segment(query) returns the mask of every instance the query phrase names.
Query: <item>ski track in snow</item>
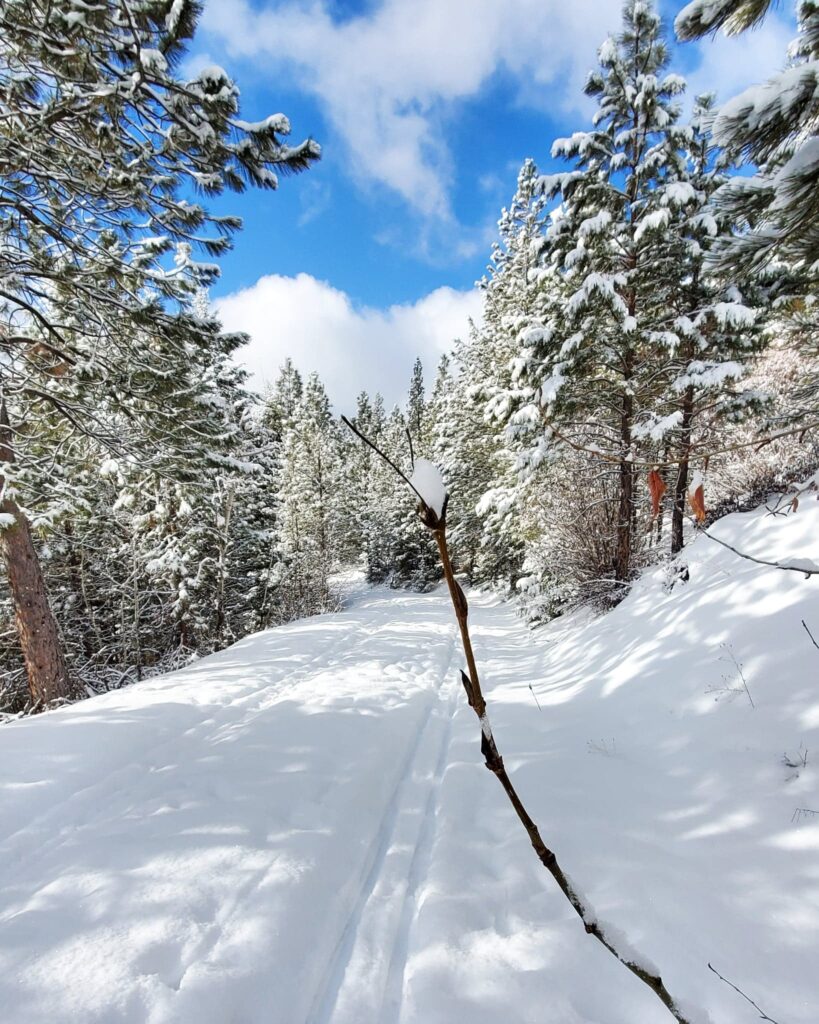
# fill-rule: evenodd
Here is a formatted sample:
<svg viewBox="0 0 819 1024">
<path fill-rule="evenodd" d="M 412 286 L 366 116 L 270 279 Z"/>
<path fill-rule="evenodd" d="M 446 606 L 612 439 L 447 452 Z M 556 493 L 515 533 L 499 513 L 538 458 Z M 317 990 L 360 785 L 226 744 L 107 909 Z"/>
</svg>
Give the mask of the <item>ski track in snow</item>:
<svg viewBox="0 0 819 1024">
<path fill-rule="evenodd" d="M 327 978 L 319 988 L 317 1008 L 308 1017 L 309 1024 L 329 1024 L 343 1020 L 355 1021 L 364 1019 L 356 1005 L 363 995 L 355 977 L 351 995 L 347 996 L 343 985 L 348 972 L 354 975 L 357 958 L 369 967 L 378 948 L 376 942 L 384 939 L 385 921 L 395 916 L 390 907 L 390 887 L 401 885 L 402 869 L 406 866 L 408 846 L 397 840 L 397 833 L 418 832 L 414 850 L 418 850 L 430 825 L 428 814 L 433 805 L 435 791 L 442 776 L 451 720 L 454 711 L 452 682 L 445 685 L 454 659 L 457 628 L 452 626 L 449 655 L 436 688 L 436 692 L 399 773 L 399 779 L 374 840 L 370 865 L 343 930 L 338 948 L 330 963 Z M 443 730 L 443 737 L 438 743 L 440 752 L 435 773 L 427 788 L 430 796 L 424 801 L 419 801 L 416 790 L 424 790 L 424 784 L 418 785 L 412 777 L 414 772 L 421 774 L 428 757 L 419 758 L 419 752 L 425 755 L 427 747 L 435 744 L 434 733 Z M 402 818 L 418 817 L 418 821 L 405 829 L 399 828 Z M 400 961 L 396 965 L 390 964 L 390 976 L 397 971 L 399 979 L 404 978 Z M 412 894 L 408 884 L 400 909 L 407 905 Z M 444 724 L 437 729 L 430 728 L 436 717 L 446 718 Z M 390 856 L 399 861 L 398 868 L 385 864 Z M 416 858 L 414 853 L 408 862 L 410 878 Z M 345 999 L 353 1003 L 354 1009 L 345 1004 Z"/>
<path fill-rule="evenodd" d="M 417 917 L 424 883 L 429 869 L 439 808 L 439 797 L 449 753 L 456 709 L 461 690 L 458 678 L 450 679 L 446 722 L 435 769 L 433 783 L 429 790 L 426 804 L 424 808 L 420 833 L 409 867 L 406 895 L 401 908 L 401 916 L 389 966 L 381 1014 L 379 1020 L 396 1022 L 400 1020 L 406 970 L 409 952 L 409 940 L 411 929 Z"/>
<path fill-rule="evenodd" d="M 422 596 L 377 589 L 359 594 L 348 610 L 260 633 L 177 672 L 0 729 L 0 1024 L 497 1024 L 663 1024 L 668 1016 L 652 994 L 586 934 L 536 859 L 500 788 L 481 765 L 478 728 L 459 685 L 462 650 L 445 590 Z M 808 811 L 819 807 L 813 752 L 819 745 L 818 658 L 800 623 L 819 629 L 816 581 L 748 564 L 700 537 L 685 553 L 692 579 L 667 593 L 661 568 L 638 582 L 629 598 L 609 615 L 567 617 L 533 639 L 508 606 L 480 593 L 470 597 L 473 640 L 501 751 L 522 798 L 562 863 L 601 915 L 659 967 L 672 994 L 707 1011 L 715 1024 L 748 1024 L 747 1004 L 706 969 L 709 960 L 779 1021 L 814 1024 L 819 997 L 814 958 L 819 936 L 819 826 Z M 807 503 L 785 522 L 757 513 L 728 517 L 713 527 L 718 536 L 755 555 L 815 558 L 819 503 Z M 726 643 L 744 669 L 755 707 L 736 688 Z M 810 751 L 805 766 L 785 770 L 781 751 Z"/>
</svg>

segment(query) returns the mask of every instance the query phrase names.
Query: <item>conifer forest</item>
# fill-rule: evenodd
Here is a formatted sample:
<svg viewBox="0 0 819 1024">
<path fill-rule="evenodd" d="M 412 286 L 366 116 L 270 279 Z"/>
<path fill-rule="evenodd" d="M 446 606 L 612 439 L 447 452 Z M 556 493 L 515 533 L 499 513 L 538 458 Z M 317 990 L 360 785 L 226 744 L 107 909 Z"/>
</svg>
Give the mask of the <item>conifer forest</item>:
<svg viewBox="0 0 819 1024">
<path fill-rule="evenodd" d="M 819 593 L 819 1 L 740 0 L 463 3 L 397 0 L 0 0 L 0 1024 L 746 1024 L 819 1022 Z M 450 330 L 434 301 L 457 306 L 459 333 Z"/>
</svg>

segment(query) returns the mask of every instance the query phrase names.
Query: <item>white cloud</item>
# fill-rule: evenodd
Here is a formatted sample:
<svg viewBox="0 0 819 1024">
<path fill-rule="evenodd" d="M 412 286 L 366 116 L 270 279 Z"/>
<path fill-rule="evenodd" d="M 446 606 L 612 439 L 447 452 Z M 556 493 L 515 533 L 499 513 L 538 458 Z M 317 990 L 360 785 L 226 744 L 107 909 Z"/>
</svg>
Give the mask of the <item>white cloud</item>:
<svg viewBox="0 0 819 1024">
<path fill-rule="evenodd" d="M 620 29 L 621 0 L 369 0 L 362 12 L 344 18 L 338 0 L 208 0 L 203 9 L 201 44 L 212 53 L 247 62 L 243 73 L 257 77 L 256 85 L 284 80 L 315 99 L 327 122 L 320 139 L 363 189 L 383 188 L 404 200 L 416 218 L 408 231 L 406 222 L 386 215 L 375 236 L 376 241 L 414 254 L 432 265 L 449 266 L 486 251 L 495 235 L 496 210 L 478 215 L 479 223 L 461 224 L 452 209 L 457 184 L 472 176 L 489 203 L 488 177 L 480 178 L 485 165 L 459 166 L 453 131 L 465 100 L 478 103 L 499 76 L 514 85 L 516 105 L 547 112 L 567 123 L 559 134 L 589 124 L 593 101 L 583 95 L 581 87 L 605 36 Z M 759 29 L 729 40 L 723 36 L 681 46 L 677 64 L 690 65 L 687 111 L 696 93 L 713 90 L 722 101 L 782 66 L 787 42 L 794 32 L 792 12 L 773 11 Z M 505 117 L 504 108 L 486 103 L 481 142 L 493 163 L 496 120 Z M 327 197 L 305 191 L 301 225 L 318 216 Z M 530 138 L 526 151 L 548 153 L 550 138 Z M 212 59 L 192 55 L 190 71 Z"/>
<path fill-rule="evenodd" d="M 204 9 L 203 28 L 234 57 L 249 58 L 266 77 L 288 74 L 319 102 L 332 129 L 344 144 L 353 173 L 362 184 L 378 183 L 398 194 L 422 217 L 457 229 L 449 198 L 456 171 L 446 133 L 460 101 L 477 97 L 499 71 L 515 81 L 520 104 L 586 116 L 590 107 L 580 89 L 588 70 L 596 64 L 596 49 L 609 32 L 620 30 L 621 0 L 406 0 L 376 0 L 361 14 L 339 20 L 335 0 L 263 0 L 261 7 L 246 0 L 209 0 Z M 691 92 L 716 91 L 721 100 L 774 71 L 783 62 L 786 43 L 792 33 L 792 19 L 780 13 L 770 15 L 760 29 L 729 40 L 722 36 L 688 46 L 702 56 L 691 76 Z M 492 147 L 493 126 L 490 120 L 485 127 L 486 147 Z"/>
<path fill-rule="evenodd" d="M 450 349 L 454 338 L 466 336 L 470 318 L 479 319 L 482 299 L 477 290 L 458 291 L 448 287 L 440 287 L 412 304 L 394 305 L 384 309 L 354 306 L 347 294 L 305 273 L 293 277 L 266 275 L 251 286 L 214 303 L 227 330 L 248 332 L 252 340 L 236 357 L 251 370 L 256 387 L 275 379 L 282 363 L 289 355 L 302 372 L 318 371 L 339 412 L 354 411 L 356 395 L 362 390 L 382 392 L 388 405 L 404 400 L 414 359 L 420 356 L 430 386 L 439 357 Z"/>
<path fill-rule="evenodd" d="M 332 203 L 332 190 L 329 184 L 316 178 L 308 178 L 299 192 L 301 211 L 298 218 L 298 225 L 302 227 L 310 223 L 325 213 Z"/>
<path fill-rule="evenodd" d="M 363 14 L 339 22 L 331 16 L 331 0 L 291 0 L 257 9 L 244 0 L 211 0 L 205 7 L 203 27 L 221 40 L 231 55 L 254 59 L 266 75 L 292 73 L 298 85 L 318 99 L 329 122 L 346 146 L 358 180 L 388 186 L 424 217 L 454 221 L 449 199 L 454 170 L 447 134 L 447 121 L 458 101 L 477 96 L 497 72 L 503 70 L 531 94 L 532 85 L 543 95 L 550 86 L 549 103 L 562 110 L 583 108 L 582 82 L 606 33 L 619 25 L 621 0 L 403 0 L 383 0 Z M 493 125 L 486 123 L 486 146 L 492 147 Z"/>
</svg>

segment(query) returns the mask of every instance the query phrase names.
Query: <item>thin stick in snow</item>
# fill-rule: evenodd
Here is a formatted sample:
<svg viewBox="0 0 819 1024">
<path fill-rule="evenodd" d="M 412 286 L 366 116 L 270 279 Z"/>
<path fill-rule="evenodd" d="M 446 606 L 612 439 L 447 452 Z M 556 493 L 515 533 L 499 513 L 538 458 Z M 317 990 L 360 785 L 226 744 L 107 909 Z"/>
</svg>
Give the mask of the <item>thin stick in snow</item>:
<svg viewBox="0 0 819 1024">
<path fill-rule="evenodd" d="M 741 664 L 737 659 L 730 644 L 724 643 L 721 645 L 728 655 L 735 667 L 740 678 L 752 708 L 757 709 L 750 692 Z"/>
<path fill-rule="evenodd" d="M 461 671 L 461 678 L 469 705 L 479 720 L 481 736 L 481 750 L 486 766 L 498 779 L 526 832 L 538 858 L 551 875 L 582 922 L 587 933 L 593 936 L 625 967 L 651 989 L 679 1024 L 693 1024 L 669 992 L 657 970 L 625 946 L 621 938 L 598 919 L 592 908 L 571 881 L 560 865 L 554 852 L 546 846 L 535 823 L 526 810 L 507 773 L 493 734 L 481 686 L 468 626 L 468 601 L 454 574 L 446 540 L 446 514 L 449 497 L 445 492 L 440 511 L 436 512 L 407 478 L 375 444 L 343 418 L 352 431 L 398 473 L 419 497 L 419 516 L 424 526 L 432 532 L 437 544 L 445 578 L 458 625 L 468 672 Z"/>
<path fill-rule="evenodd" d="M 757 564 L 777 568 L 782 570 L 802 573 L 807 578 L 819 574 L 819 566 L 811 560 L 803 559 L 794 559 L 788 562 L 783 562 L 761 559 L 741 551 L 725 541 L 715 536 L 704 529 L 700 528 L 699 532 L 708 538 L 731 551 L 738 556 Z"/>
<path fill-rule="evenodd" d="M 708 967 L 716 976 L 739 994 L 759 1012 L 761 1020 L 769 1022 L 772 1024 L 777 1024 L 779 1023 L 769 1016 L 760 1008 L 758 1004 L 739 988 L 719 973 L 709 962 Z"/>
<path fill-rule="evenodd" d="M 819 650 L 819 645 L 813 635 L 811 631 L 807 625 L 804 619 L 801 620 L 803 626 L 809 637 L 814 646 Z"/>
</svg>

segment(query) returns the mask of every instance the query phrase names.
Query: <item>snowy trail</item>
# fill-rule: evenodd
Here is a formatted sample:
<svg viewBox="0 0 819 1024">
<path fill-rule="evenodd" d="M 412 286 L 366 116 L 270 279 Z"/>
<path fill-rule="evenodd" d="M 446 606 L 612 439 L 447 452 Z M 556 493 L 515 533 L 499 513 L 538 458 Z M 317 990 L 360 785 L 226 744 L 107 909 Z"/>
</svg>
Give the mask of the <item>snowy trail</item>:
<svg viewBox="0 0 819 1024">
<path fill-rule="evenodd" d="M 183 671 L 0 729 L 0 1018 L 5 1024 L 523 1024 L 663 1024 L 668 1018 L 653 996 L 586 935 L 539 865 L 497 782 L 481 765 L 476 724 L 457 682 L 462 655 L 446 594 L 415 595 L 376 590 L 359 595 L 348 610 L 258 634 Z M 486 595 L 471 595 L 473 634 L 502 754 L 527 806 L 574 879 L 600 913 L 661 967 L 670 991 L 707 1011 L 714 1024 L 747 1024 L 749 1006 L 707 970 L 708 960 L 784 1024 L 814 1024 L 819 1017 L 819 867 L 819 792 L 812 752 L 819 742 L 819 658 L 800 622 L 819 627 L 817 582 L 752 566 L 701 539 L 687 552 L 692 581 L 667 593 L 660 570 L 644 578 L 621 606 L 606 617 L 559 620 L 534 639 L 507 606 Z M 717 523 L 718 534 L 758 554 L 815 556 L 819 503 L 784 522 L 753 513 Z M 725 644 L 742 665 L 756 706 L 731 689 L 734 669 Z M 809 754 L 798 770 L 783 766 L 782 752 L 799 753 Z"/>
<path fill-rule="evenodd" d="M 375 975 L 389 985 L 402 963 L 385 970 L 385 954 L 389 952 L 404 916 L 403 911 L 411 896 L 410 882 L 417 852 L 430 826 L 430 811 L 436 789 L 440 782 L 454 708 L 455 686 L 445 679 L 453 661 L 456 629 L 452 626 L 449 657 L 436 687 L 438 700 L 427 711 L 401 769 L 397 786 L 390 799 L 375 840 L 371 865 L 345 926 L 338 949 L 330 964 L 327 981 L 320 989 L 317 1010 L 308 1017 L 310 1024 L 326 1024 L 331 1021 L 385 1020 Z M 429 764 L 436 764 L 430 778 Z"/>
<path fill-rule="evenodd" d="M 358 615 L 329 617 L 260 636 L 173 676 L 173 688 L 156 680 L 41 720 L 47 729 L 9 729 L 3 755 L 31 758 L 30 736 L 42 741 L 43 759 L 55 742 L 79 754 L 89 725 L 96 741 L 105 738 L 100 727 L 127 726 L 125 742 L 88 749 L 82 763 L 73 764 L 73 786 L 54 784 L 51 779 L 25 779 L 6 791 L 0 859 L 4 881 L 1 950 L 23 961 L 35 918 L 59 940 L 75 929 L 84 948 L 96 931 L 101 951 L 107 935 L 118 964 L 88 963 L 63 994 L 65 1019 L 173 1020 L 208 1012 L 221 1021 L 229 1009 L 197 1004 L 201 975 L 230 957 L 266 888 L 284 883 L 287 892 L 260 930 L 280 935 L 295 883 L 315 884 L 315 875 L 333 875 L 320 852 L 321 836 L 332 837 L 337 868 L 333 896 L 323 909 L 319 940 L 326 945 L 324 972 L 330 971 L 333 945 L 344 945 L 346 902 L 361 903 L 361 879 L 373 872 L 388 837 L 387 820 L 400 817 L 399 798 L 452 655 L 454 632 L 449 624 L 421 623 L 423 656 L 416 655 L 417 637 L 404 642 L 411 659 L 401 663 L 402 644 L 391 623 L 402 603 L 383 599 Z M 358 818 L 345 793 L 372 769 L 372 757 L 382 778 L 371 784 L 373 807 Z M 89 928 L 97 915 L 85 905 L 116 899 L 126 875 L 131 900 L 100 929 Z M 317 935 L 298 920 L 289 939 L 304 938 L 302 971 L 319 975 L 321 960 L 310 955 Z M 313 976 L 301 991 L 292 990 L 278 1020 L 299 1019 L 308 992 L 322 982 Z M 160 905 L 173 888 L 176 920 L 163 913 L 133 916 L 140 899 Z M 262 960 L 250 965 L 246 997 L 256 982 L 270 986 Z M 259 798 L 247 799 L 247 814 L 234 814 L 235 805 L 247 797 L 248 782 Z M 298 782 L 290 791 L 274 792 L 270 778 Z M 159 743 L 153 734 L 158 712 L 166 727 Z M 237 664 L 245 665 L 244 678 L 228 684 Z M 23 1002 L 25 1019 L 40 1019 L 35 1008 Z M 190 836 L 209 835 L 209 843 L 184 842 Z M 99 851 L 99 864 L 84 863 L 92 852 Z M 53 790 L 38 800 L 40 786 Z"/>
</svg>

